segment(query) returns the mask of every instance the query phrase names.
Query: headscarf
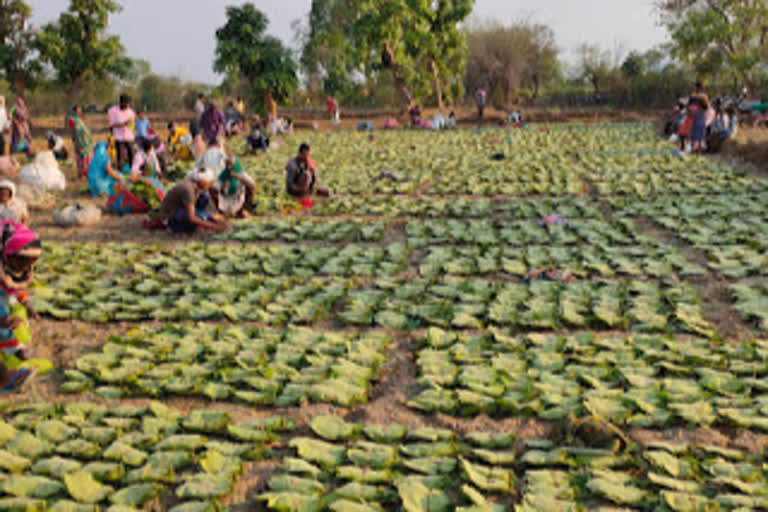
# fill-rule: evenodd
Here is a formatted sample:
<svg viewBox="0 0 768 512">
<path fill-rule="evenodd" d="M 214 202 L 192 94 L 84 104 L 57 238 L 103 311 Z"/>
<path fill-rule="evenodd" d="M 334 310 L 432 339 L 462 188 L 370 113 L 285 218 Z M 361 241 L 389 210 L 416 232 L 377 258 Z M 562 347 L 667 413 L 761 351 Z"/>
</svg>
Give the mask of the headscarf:
<svg viewBox="0 0 768 512">
<path fill-rule="evenodd" d="M 21 224 L 8 220 L 1 220 L 2 236 L 0 240 L 2 244 L 2 264 L 0 268 L 0 284 L 4 290 L 11 293 L 20 291 L 27 287 L 33 278 L 31 268 L 21 273 L 14 272 L 8 264 L 10 256 L 19 256 L 38 259 L 42 252 L 42 245 L 38 234 Z"/>
<path fill-rule="evenodd" d="M 187 179 L 195 183 L 199 183 L 208 182 L 208 183 L 213 182 L 215 178 L 214 173 L 210 169 L 206 168 L 202 168 L 191 171 L 187 176 Z"/>
<path fill-rule="evenodd" d="M 16 185 L 10 180 L 6 179 L 2 179 L 1 181 L 0 179 L 0 189 L 4 188 L 9 190 L 10 192 L 10 199 L 8 200 L 12 200 L 16 195 Z"/>
<path fill-rule="evenodd" d="M 237 192 L 240 182 L 236 175 L 242 173 L 243 169 L 238 158 L 231 156 L 226 159 L 227 163 L 225 167 L 218 176 L 219 181 L 227 185 L 227 195 L 233 195 Z"/>
</svg>

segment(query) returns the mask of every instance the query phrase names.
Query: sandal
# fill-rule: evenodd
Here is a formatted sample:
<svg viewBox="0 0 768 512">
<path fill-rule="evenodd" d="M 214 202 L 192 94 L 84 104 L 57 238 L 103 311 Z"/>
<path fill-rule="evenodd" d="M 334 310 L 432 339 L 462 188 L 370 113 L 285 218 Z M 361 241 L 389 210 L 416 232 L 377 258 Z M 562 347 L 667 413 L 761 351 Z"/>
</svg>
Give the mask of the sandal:
<svg viewBox="0 0 768 512">
<path fill-rule="evenodd" d="M 36 369 L 19 368 L 10 379 L 7 385 L 1 388 L 0 389 L 0 394 L 5 394 L 14 393 L 20 391 L 23 386 L 33 378 L 36 373 Z"/>
</svg>

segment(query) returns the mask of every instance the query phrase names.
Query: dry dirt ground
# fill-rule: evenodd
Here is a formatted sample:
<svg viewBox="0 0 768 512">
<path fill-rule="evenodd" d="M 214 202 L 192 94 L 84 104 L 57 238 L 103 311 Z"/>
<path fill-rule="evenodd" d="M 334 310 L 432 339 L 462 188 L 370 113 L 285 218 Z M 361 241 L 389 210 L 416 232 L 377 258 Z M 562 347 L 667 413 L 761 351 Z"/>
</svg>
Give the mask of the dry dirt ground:
<svg viewBox="0 0 768 512">
<path fill-rule="evenodd" d="M 549 436 L 558 430 L 558 426 L 533 419 L 498 419 L 483 415 L 470 419 L 455 418 L 445 415 L 424 416 L 404 406 L 416 385 L 416 372 L 413 345 L 417 332 L 404 339 L 398 339 L 391 349 L 388 362 L 367 404 L 349 409 L 325 405 L 310 405 L 277 411 L 293 419 L 299 427 L 297 434 L 307 433 L 307 420 L 318 413 L 330 411 L 352 420 L 379 423 L 399 422 L 411 427 L 426 425 L 448 427 L 460 432 L 479 430 L 505 431 L 517 435 L 518 439 Z M 44 319 L 32 325 L 34 348 L 39 356 L 50 358 L 58 369 L 52 375 L 35 380 L 23 395 L 11 397 L 7 400 L 61 400 L 82 399 L 59 395 L 56 390 L 62 379 L 61 369 L 71 368 L 78 357 L 100 347 L 109 335 L 121 333 L 129 328 L 128 324 L 95 325 L 77 321 L 63 322 Z M 46 242 L 140 242 L 150 240 L 154 243 L 172 244 L 184 243 L 184 239 L 174 239 L 162 232 L 148 232 L 141 227 L 142 216 L 113 217 L 107 215 L 100 225 L 92 228 L 62 229 L 54 225 L 49 211 L 33 211 L 33 226 Z M 768 436 L 754 434 L 738 429 L 716 429 L 708 428 L 686 429 L 677 428 L 668 430 L 632 430 L 628 434 L 639 442 L 660 440 L 699 442 L 707 444 L 739 447 L 759 454 L 768 445 Z M 695 282 L 707 300 L 706 317 L 729 338 L 744 338 L 754 335 L 750 327 L 744 324 L 730 306 L 723 283 L 713 274 Z M 241 511 L 258 509 L 252 500 L 253 495 L 262 489 L 267 478 L 280 468 L 276 460 L 248 463 L 246 475 L 226 503 Z M 183 411 L 204 407 L 227 410 L 236 420 L 270 416 L 276 412 L 274 408 L 218 404 L 202 400 L 173 398 L 167 404 Z M 63 197 L 55 201 L 55 206 L 76 201 L 102 205 L 104 200 L 92 201 L 85 193 L 84 182 L 76 180 L 73 164 L 63 167 L 71 184 Z M 656 228 L 648 221 L 638 223 L 645 232 L 685 250 L 688 257 L 697 262 L 702 256 L 684 242 Z M 743 135 L 747 145 L 752 138 L 768 146 L 768 131 L 754 133 L 750 130 Z M 44 120 L 38 124 L 38 129 L 55 124 L 53 120 Z M 35 139 L 35 149 L 42 148 L 42 139 Z M 343 128 L 353 128 L 354 121 L 347 120 Z M 752 172 L 763 174 L 763 170 L 752 166 Z M 168 504 L 156 504 L 157 509 L 162 509 Z M 131 400 L 130 403 L 141 403 L 147 400 Z M 320 130 L 326 126 L 323 120 Z M 626 119 L 635 119 L 631 114 Z M 606 120 L 598 116 L 595 120 Z"/>
</svg>

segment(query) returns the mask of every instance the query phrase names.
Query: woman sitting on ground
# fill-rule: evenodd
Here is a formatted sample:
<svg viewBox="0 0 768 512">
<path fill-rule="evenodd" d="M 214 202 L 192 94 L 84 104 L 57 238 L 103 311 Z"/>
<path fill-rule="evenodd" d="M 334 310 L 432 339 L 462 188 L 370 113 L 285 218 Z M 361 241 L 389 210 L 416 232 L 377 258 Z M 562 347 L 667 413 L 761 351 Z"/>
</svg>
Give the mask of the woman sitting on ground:
<svg viewBox="0 0 768 512">
<path fill-rule="evenodd" d="M 215 186 L 210 189 L 210 193 L 217 208 L 224 215 L 237 218 L 245 218 L 249 216 L 247 208 L 251 203 L 253 195 L 256 189 L 256 185 L 252 178 L 245 172 L 239 158 L 231 155 L 226 158 L 226 167 L 219 175 Z"/>
<path fill-rule="evenodd" d="M 12 369 L 9 365 L 14 358 L 25 360 L 29 358 L 29 351 L 18 340 L 15 333 L 24 321 L 24 317 L 14 314 L 13 302 L 20 303 L 28 318 L 37 319 L 38 315 L 31 304 L 29 295 L 27 291 L 33 277 L 32 270 L 42 251 L 42 246 L 38 235 L 24 226 L 9 220 L 0 221 L 2 260 L 0 266 L 0 358 L 0 391 L 5 393 L 17 391 L 34 375 L 35 370 L 27 368 Z"/>
<path fill-rule="evenodd" d="M 5 220 L 9 220 L 24 225 L 29 224 L 29 214 L 26 202 L 22 199 L 18 198 L 15 184 L 11 180 L 0 180 L 0 219 Z"/>
<path fill-rule="evenodd" d="M 162 173 L 161 164 L 156 153 L 152 140 L 145 138 L 141 140 L 141 150 L 135 154 L 132 164 L 131 173 L 131 178 L 134 179 L 140 176 L 152 178 L 158 178 Z"/>
<path fill-rule="evenodd" d="M 246 139 L 246 153 L 248 154 L 258 150 L 265 152 L 269 149 L 270 141 L 269 137 L 266 136 L 262 129 L 261 120 L 255 119 L 252 123 L 252 128 L 250 133 Z"/>
<path fill-rule="evenodd" d="M 88 180 L 89 188 L 93 197 L 97 197 L 105 195 L 112 196 L 114 193 L 114 188 L 116 184 L 124 180 L 124 176 L 115 170 L 111 163 L 107 143 L 102 141 L 96 144 L 91 162 L 88 171 Z"/>
<path fill-rule="evenodd" d="M 188 129 L 178 126 L 172 121 L 168 123 L 168 130 L 169 134 L 168 139 L 168 149 L 173 158 L 184 161 L 190 161 L 194 159 L 192 155 L 192 145 L 193 139 Z"/>
<path fill-rule="evenodd" d="M 175 234 L 195 233 L 198 229 L 217 231 L 223 231 L 229 228 L 226 222 L 219 222 L 213 219 L 208 211 L 209 201 L 207 192 L 215 179 L 214 173 L 208 169 L 200 169 L 191 172 L 185 180 L 177 184 L 165 195 L 156 218 L 148 227 L 159 227 L 165 225 Z"/>
<path fill-rule="evenodd" d="M 216 174 L 220 172 L 224 169 L 226 160 L 226 154 L 219 139 L 215 138 L 208 141 L 208 147 L 201 157 L 196 162 L 196 167 L 209 169 Z"/>
<path fill-rule="evenodd" d="M 422 113 L 421 108 L 418 104 L 413 104 L 409 111 L 410 118 L 412 127 L 422 127 L 422 121 L 421 117 Z"/>
<path fill-rule="evenodd" d="M 234 102 L 230 101 L 225 112 L 225 134 L 227 138 L 235 136 L 241 132 L 242 130 L 240 115 L 235 106 Z"/>
</svg>

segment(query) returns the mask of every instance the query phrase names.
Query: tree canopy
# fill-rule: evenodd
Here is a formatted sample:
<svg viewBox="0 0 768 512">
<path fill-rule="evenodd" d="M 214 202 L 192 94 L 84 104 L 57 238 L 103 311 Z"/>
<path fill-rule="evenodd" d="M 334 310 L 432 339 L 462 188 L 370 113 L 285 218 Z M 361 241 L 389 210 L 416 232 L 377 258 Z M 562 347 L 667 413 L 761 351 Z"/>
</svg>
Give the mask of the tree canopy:
<svg viewBox="0 0 768 512">
<path fill-rule="evenodd" d="M 667 0 L 659 4 L 663 19 L 673 41 L 673 56 L 691 63 L 702 76 L 715 76 L 721 73 L 727 73 L 747 85 L 754 84 L 768 57 L 768 4 L 763 0 Z"/>
<path fill-rule="evenodd" d="M 124 49 L 118 36 L 107 36 L 106 31 L 110 14 L 118 12 L 122 8 L 115 0 L 70 0 L 68 10 L 62 13 L 57 21 L 44 26 L 38 37 L 37 44 L 42 60 L 50 64 L 55 71 L 57 80 L 68 86 L 70 99 L 73 103 L 78 101 L 86 80 L 94 78 L 98 79 L 110 76 L 124 76 L 130 71 L 133 61 L 124 55 Z"/>
<path fill-rule="evenodd" d="M 6 80 L 17 95 L 23 96 L 26 88 L 32 84 L 41 70 L 41 66 L 33 54 L 36 33 L 27 25 L 32 12 L 28 4 L 22 0 L 0 0 L 0 76 Z"/>
<path fill-rule="evenodd" d="M 480 87 L 487 89 L 489 101 L 501 108 L 506 108 L 515 102 L 523 88 L 528 90 L 532 98 L 536 99 L 541 87 L 551 84 L 559 78 L 560 68 L 553 31 L 549 27 L 522 22 L 506 26 L 494 23 L 472 27 L 468 32 L 469 59 L 465 81 L 467 89 L 472 91 Z"/>
<path fill-rule="evenodd" d="M 417 97 L 435 96 L 438 104 L 442 104 L 444 98 L 450 101 L 461 96 L 463 85 L 462 79 L 466 61 L 466 41 L 460 25 L 472 11 L 474 0 L 313 0 L 309 23 L 309 35 L 303 51 L 302 62 L 311 73 L 323 73 L 327 90 L 332 88 L 333 81 L 356 70 L 364 76 L 374 72 L 385 70 L 391 73 L 403 107 Z"/>
<path fill-rule="evenodd" d="M 268 25 L 267 17 L 250 2 L 239 6 L 227 7 L 226 12 L 227 22 L 216 31 L 216 45 L 214 71 L 230 75 L 239 75 L 246 79 L 250 85 L 252 98 L 255 102 L 268 95 L 279 101 L 288 97 L 298 88 L 297 65 L 290 51 L 280 40 L 265 33 Z"/>
</svg>

